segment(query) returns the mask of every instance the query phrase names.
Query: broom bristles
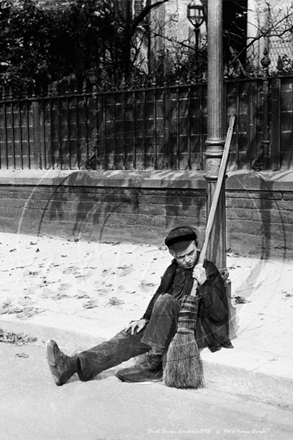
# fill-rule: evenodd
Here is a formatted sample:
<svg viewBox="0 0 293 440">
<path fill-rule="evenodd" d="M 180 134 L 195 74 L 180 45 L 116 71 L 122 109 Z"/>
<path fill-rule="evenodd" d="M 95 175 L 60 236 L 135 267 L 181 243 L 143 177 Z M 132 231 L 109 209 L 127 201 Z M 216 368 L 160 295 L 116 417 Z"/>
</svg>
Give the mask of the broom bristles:
<svg viewBox="0 0 293 440">
<path fill-rule="evenodd" d="M 199 297 L 188 295 L 183 297 L 178 322 L 178 329 L 168 349 L 166 364 L 164 371 L 164 380 L 166 385 L 170 387 L 183 388 L 198 388 L 203 387 L 203 368 L 194 333 L 197 319 L 198 306 L 199 302 Z"/>
<path fill-rule="evenodd" d="M 169 347 L 167 354 L 167 360 L 164 372 L 164 376 L 163 378 L 166 385 L 170 387 L 183 388 L 193 388 L 195 389 L 204 387 L 203 380 L 203 366 L 194 334 L 187 332 L 188 333 L 178 332 L 173 339 Z"/>
</svg>

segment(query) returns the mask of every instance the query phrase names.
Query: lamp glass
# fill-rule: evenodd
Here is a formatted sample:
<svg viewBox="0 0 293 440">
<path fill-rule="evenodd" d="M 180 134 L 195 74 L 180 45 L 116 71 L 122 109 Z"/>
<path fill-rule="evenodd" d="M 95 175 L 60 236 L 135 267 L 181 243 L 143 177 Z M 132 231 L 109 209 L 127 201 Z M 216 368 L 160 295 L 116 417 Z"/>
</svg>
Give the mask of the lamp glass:
<svg viewBox="0 0 293 440">
<path fill-rule="evenodd" d="M 189 20 L 193 25 L 195 28 L 199 28 L 203 23 L 205 19 L 204 14 L 204 9 L 202 5 L 189 4 L 187 7 L 187 16 Z"/>
</svg>

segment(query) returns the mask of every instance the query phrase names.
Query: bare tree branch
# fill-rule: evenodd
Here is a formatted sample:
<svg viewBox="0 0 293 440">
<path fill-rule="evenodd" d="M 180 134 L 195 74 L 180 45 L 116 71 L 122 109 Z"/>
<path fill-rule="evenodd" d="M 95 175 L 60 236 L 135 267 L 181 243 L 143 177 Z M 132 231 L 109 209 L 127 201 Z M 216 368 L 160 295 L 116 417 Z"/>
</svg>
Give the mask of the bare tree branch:
<svg viewBox="0 0 293 440">
<path fill-rule="evenodd" d="M 152 5 L 150 1 L 148 1 L 148 3 L 143 9 L 134 19 L 131 25 L 130 33 L 130 37 L 132 37 L 135 33 L 137 27 L 146 17 L 150 12 L 152 9 L 156 8 L 165 3 L 169 1 L 170 0 L 161 0 L 154 3 Z"/>
</svg>

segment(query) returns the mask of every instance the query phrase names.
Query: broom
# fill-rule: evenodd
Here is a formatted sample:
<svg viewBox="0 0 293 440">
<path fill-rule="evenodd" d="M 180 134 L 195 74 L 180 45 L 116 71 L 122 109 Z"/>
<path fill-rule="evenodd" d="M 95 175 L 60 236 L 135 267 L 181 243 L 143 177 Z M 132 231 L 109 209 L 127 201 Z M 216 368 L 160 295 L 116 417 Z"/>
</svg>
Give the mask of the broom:
<svg viewBox="0 0 293 440">
<path fill-rule="evenodd" d="M 195 331 L 197 320 L 198 309 L 200 298 L 196 293 L 197 289 L 197 281 L 194 279 L 191 294 L 183 297 L 179 314 L 177 332 L 168 348 L 166 364 L 163 378 L 166 385 L 170 387 L 183 388 L 200 388 L 204 386 L 203 381 L 203 366 L 195 337 Z M 225 173 L 234 126 L 235 116 L 231 116 L 217 181 L 205 232 L 205 240 L 199 256 L 198 264 L 203 264 L 205 257 L 210 236 L 213 225 L 220 193 Z"/>
</svg>

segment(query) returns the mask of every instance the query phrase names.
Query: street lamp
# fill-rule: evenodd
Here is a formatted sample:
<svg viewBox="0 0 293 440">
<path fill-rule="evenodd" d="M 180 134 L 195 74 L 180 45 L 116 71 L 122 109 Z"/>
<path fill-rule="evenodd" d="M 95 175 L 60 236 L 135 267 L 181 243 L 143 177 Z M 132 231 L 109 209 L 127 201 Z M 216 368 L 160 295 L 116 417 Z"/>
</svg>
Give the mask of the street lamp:
<svg viewBox="0 0 293 440">
<path fill-rule="evenodd" d="M 201 5 L 196 4 L 193 2 L 187 6 L 187 15 L 188 19 L 194 27 L 195 34 L 196 40 L 196 49 L 198 52 L 199 37 L 199 33 L 201 25 L 204 23 L 205 19 L 205 14 L 204 7 Z"/>
</svg>

